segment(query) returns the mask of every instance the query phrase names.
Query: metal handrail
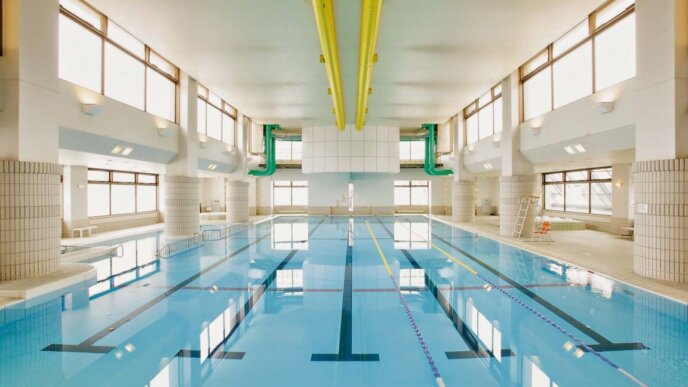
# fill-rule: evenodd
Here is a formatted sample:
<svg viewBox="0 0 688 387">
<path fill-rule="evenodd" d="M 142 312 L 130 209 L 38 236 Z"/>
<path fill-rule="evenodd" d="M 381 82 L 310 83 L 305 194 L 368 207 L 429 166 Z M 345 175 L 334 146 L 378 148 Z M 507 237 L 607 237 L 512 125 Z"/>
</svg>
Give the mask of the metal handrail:
<svg viewBox="0 0 688 387">
<path fill-rule="evenodd" d="M 209 229 L 203 230 L 203 241 L 215 241 L 228 238 L 235 233 L 247 229 L 252 225 L 251 221 L 247 224 L 230 225 L 220 228 Z"/>
<path fill-rule="evenodd" d="M 181 252 L 197 247 L 199 247 L 202 245 L 203 239 L 202 235 L 198 233 L 194 233 L 192 237 L 184 239 L 177 240 L 169 243 L 165 245 L 156 252 L 156 257 L 166 259 Z"/>
</svg>

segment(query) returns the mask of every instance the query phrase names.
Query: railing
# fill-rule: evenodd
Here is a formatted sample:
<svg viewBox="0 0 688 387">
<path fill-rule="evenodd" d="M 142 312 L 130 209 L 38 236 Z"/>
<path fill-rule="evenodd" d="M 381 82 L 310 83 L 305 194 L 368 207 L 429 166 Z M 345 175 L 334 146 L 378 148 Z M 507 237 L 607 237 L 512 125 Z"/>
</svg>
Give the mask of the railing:
<svg viewBox="0 0 688 387">
<path fill-rule="evenodd" d="M 66 245 L 62 245 L 61 244 L 60 249 L 61 247 L 60 254 L 64 254 L 82 250 L 90 248 L 91 247 L 85 246 L 80 246 Z"/>
<path fill-rule="evenodd" d="M 215 241 L 227 238 L 233 234 L 237 232 L 245 230 L 251 227 L 252 223 L 250 222 L 247 224 L 243 224 L 231 225 L 220 228 L 209 229 L 203 230 L 203 241 Z"/>
<path fill-rule="evenodd" d="M 196 232 L 192 237 L 184 239 L 177 240 L 173 242 L 169 243 L 165 245 L 156 252 L 156 257 L 166 259 L 176 254 L 202 245 L 203 239 L 202 235 Z"/>
</svg>

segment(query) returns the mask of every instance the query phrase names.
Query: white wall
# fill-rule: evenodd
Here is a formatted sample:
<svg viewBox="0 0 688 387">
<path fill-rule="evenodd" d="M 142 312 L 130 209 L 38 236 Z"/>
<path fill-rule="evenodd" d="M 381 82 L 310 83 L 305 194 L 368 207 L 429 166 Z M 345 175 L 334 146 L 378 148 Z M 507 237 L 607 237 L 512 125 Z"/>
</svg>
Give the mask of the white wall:
<svg viewBox="0 0 688 387">
<path fill-rule="evenodd" d="M 217 211 L 223 211 L 225 207 L 225 177 L 205 177 L 200 179 L 200 195 L 203 211 L 206 211 L 206 207 L 212 207 L 214 212 L 218 206 Z M 219 202 L 219 204 L 215 202 Z"/>
<path fill-rule="evenodd" d="M 478 214 L 483 215 L 490 215 L 483 213 L 482 208 L 483 201 L 487 199 L 490 200 L 492 208 L 495 206 L 498 214 L 500 192 L 499 177 L 481 176 L 476 178 L 475 182 L 476 188 L 476 200 L 475 204 L 478 208 Z"/>
</svg>

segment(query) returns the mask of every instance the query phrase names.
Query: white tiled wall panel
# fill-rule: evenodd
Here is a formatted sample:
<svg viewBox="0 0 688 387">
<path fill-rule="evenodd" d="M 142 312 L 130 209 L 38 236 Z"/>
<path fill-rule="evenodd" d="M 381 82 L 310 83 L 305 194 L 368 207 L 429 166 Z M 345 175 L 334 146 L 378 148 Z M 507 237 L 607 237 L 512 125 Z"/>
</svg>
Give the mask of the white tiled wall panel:
<svg viewBox="0 0 688 387">
<path fill-rule="evenodd" d="M 302 172 L 306 174 L 315 173 L 340 172 L 399 173 L 399 127 L 369 126 L 360 131 L 355 130 L 354 125 L 347 125 L 344 131 L 340 131 L 334 126 L 311 127 L 303 129 L 302 134 L 303 153 Z"/>
<path fill-rule="evenodd" d="M 452 220 L 456 222 L 473 222 L 475 218 L 475 183 L 472 181 L 457 181 L 452 183 Z"/>
<path fill-rule="evenodd" d="M 513 229 L 519 210 L 522 198 L 532 196 L 534 192 L 535 175 L 518 175 L 516 176 L 500 176 L 500 235 L 507 236 L 511 237 Z M 534 225 L 535 211 L 532 206 L 526 217 L 521 234 L 522 237 L 531 237 Z"/>
<path fill-rule="evenodd" d="M 227 212 L 226 216 L 227 222 L 232 223 L 248 222 L 249 218 L 249 183 L 241 181 L 226 181 L 226 194 Z"/>
<path fill-rule="evenodd" d="M 63 168 L 58 164 L 2 160 L 0 164 L 0 281 L 24 279 L 48 274 L 57 270 L 60 265 L 60 240 L 61 236 L 60 203 L 60 178 Z"/>
<path fill-rule="evenodd" d="M 637 162 L 634 166 L 635 207 L 634 212 L 634 271 L 641 275 L 656 279 L 684 283 L 688 282 L 688 159 L 676 159 L 672 160 L 658 160 Z"/>
<path fill-rule="evenodd" d="M 199 178 L 195 177 L 177 176 L 163 176 L 163 183 L 166 185 L 164 191 L 165 195 L 163 203 L 165 211 L 165 232 L 167 237 L 180 237 L 192 235 L 200 231 L 199 220 L 199 211 L 200 195 Z"/>
</svg>

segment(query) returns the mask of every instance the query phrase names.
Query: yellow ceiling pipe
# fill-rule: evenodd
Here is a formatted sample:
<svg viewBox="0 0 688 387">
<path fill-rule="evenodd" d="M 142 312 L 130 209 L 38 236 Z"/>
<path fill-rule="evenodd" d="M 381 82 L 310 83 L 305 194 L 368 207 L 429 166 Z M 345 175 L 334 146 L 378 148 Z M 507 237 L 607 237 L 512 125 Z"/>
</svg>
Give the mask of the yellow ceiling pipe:
<svg viewBox="0 0 688 387">
<path fill-rule="evenodd" d="M 336 125 L 340 130 L 344 130 L 345 124 L 345 115 L 343 94 L 339 59 L 333 8 L 332 0 L 312 0 L 316 23 L 322 50 L 321 62 L 325 63 L 329 86 L 328 93 L 331 94 L 334 108 L 333 110 L 336 117 Z"/>
<path fill-rule="evenodd" d="M 372 77 L 373 64 L 377 61 L 377 56 L 375 53 L 380 21 L 382 4 L 382 0 L 362 0 L 361 24 L 360 33 L 358 74 L 357 109 L 356 118 L 356 129 L 361 130 L 365 124 L 365 117 L 367 110 L 368 96 L 372 90 L 370 88 Z"/>
</svg>

